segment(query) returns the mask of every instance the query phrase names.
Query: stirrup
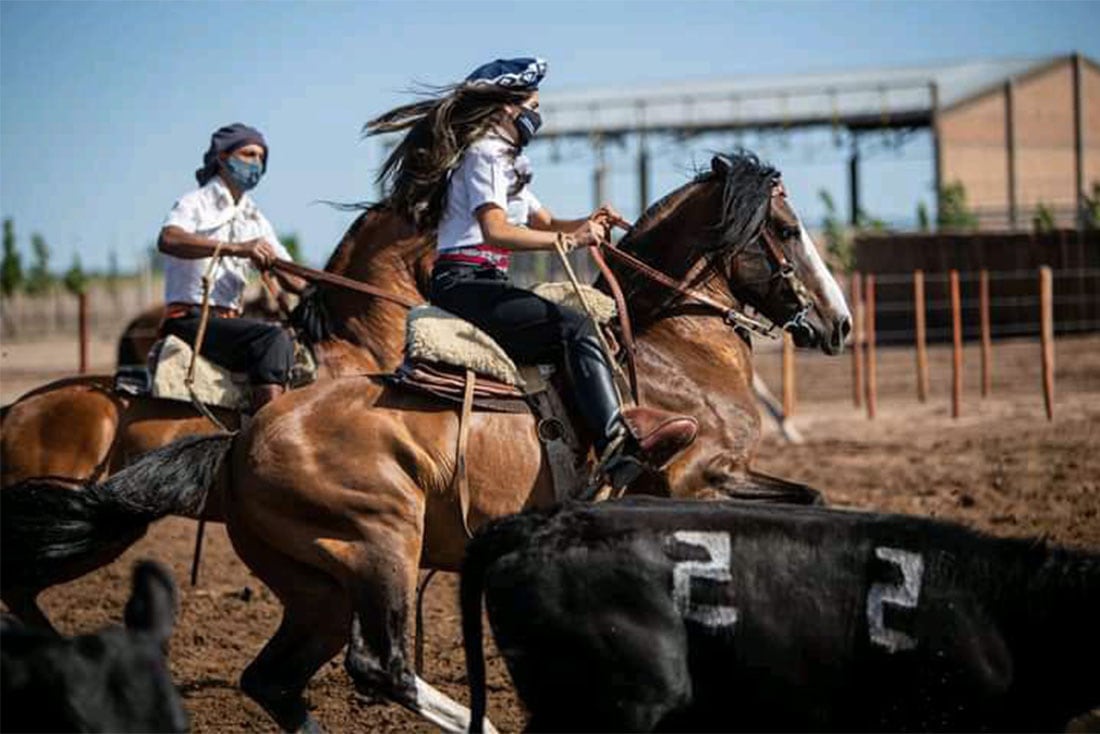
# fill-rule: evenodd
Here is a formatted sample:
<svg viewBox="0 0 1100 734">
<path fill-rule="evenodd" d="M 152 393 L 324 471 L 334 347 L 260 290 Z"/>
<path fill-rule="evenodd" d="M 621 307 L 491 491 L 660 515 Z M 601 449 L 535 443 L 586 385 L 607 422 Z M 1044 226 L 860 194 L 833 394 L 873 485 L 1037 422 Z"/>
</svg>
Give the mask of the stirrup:
<svg viewBox="0 0 1100 734">
<path fill-rule="evenodd" d="M 645 466 L 635 457 L 624 452 L 623 449 L 630 435 L 626 429 L 620 429 L 610 440 L 602 453 L 587 482 L 578 495 L 579 500 L 590 501 L 594 499 L 603 485 L 608 483 L 616 494 L 620 492 L 645 471 Z"/>
</svg>

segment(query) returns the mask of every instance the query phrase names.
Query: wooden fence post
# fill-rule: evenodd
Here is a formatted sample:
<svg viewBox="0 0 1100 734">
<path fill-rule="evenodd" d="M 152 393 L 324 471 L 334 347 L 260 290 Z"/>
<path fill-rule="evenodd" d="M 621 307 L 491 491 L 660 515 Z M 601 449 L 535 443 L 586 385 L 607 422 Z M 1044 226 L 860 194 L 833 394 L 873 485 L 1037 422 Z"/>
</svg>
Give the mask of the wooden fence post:
<svg viewBox="0 0 1100 734">
<path fill-rule="evenodd" d="M 870 273 L 865 276 L 864 282 L 865 290 L 864 304 L 865 310 L 865 338 L 867 346 L 866 383 L 866 394 L 867 414 L 869 419 L 874 419 L 876 414 L 877 400 L 875 318 L 875 275 Z"/>
<path fill-rule="evenodd" d="M 922 403 L 926 401 L 928 392 L 928 370 L 926 340 L 926 312 L 924 271 L 919 269 L 914 271 L 913 281 L 914 293 L 915 330 L 917 371 L 917 392 L 918 400 Z"/>
<path fill-rule="evenodd" d="M 850 288 L 851 308 L 853 320 L 852 331 L 852 364 L 853 386 L 853 399 L 854 407 L 859 408 L 862 404 L 862 396 L 864 388 L 862 337 L 863 332 L 862 305 L 862 279 L 859 271 L 853 271 L 850 280 Z"/>
<path fill-rule="evenodd" d="M 952 413 L 952 417 L 957 419 L 960 415 L 960 408 L 962 388 L 962 339 L 961 302 L 958 270 L 953 269 L 949 271 L 951 309 L 952 313 L 953 349 Z"/>
<path fill-rule="evenodd" d="M 782 389 L 784 418 L 789 418 L 794 415 L 796 402 L 795 391 L 794 347 L 792 337 L 789 332 L 783 332 L 782 366 Z"/>
<path fill-rule="evenodd" d="M 990 309 L 989 272 L 983 268 L 980 272 L 980 312 L 981 334 L 981 398 L 987 397 L 991 391 L 991 372 L 992 362 L 990 324 Z"/>
<path fill-rule="evenodd" d="M 1042 359 L 1042 383 L 1047 420 L 1053 420 L 1054 362 L 1054 335 L 1052 297 L 1052 272 L 1050 266 L 1041 266 L 1040 271 L 1040 316 Z"/>
<path fill-rule="evenodd" d="M 78 321 L 79 327 L 78 331 L 79 347 L 79 374 L 86 374 L 88 370 L 88 319 L 87 294 L 83 292 L 78 294 Z"/>
</svg>

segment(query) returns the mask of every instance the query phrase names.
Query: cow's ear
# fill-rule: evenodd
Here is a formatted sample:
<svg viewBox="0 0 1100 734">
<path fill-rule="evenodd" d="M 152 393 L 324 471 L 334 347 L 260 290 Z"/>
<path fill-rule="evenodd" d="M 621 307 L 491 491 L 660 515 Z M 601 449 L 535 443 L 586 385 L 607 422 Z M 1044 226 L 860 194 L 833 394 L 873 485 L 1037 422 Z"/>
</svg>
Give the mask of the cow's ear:
<svg viewBox="0 0 1100 734">
<path fill-rule="evenodd" d="M 731 161 L 726 156 L 720 155 L 716 155 L 712 157 L 711 166 L 712 172 L 720 176 L 724 176 L 728 175 L 732 165 Z"/>
<path fill-rule="evenodd" d="M 125 608 L 125 622 L 128 629 L 148 633 L 163 644 L 169 640 L 174 625 L 176 606 L 176 588 L 170 572 L 160 564 L 152 561 L 144 560 L 134 566 L 131 596 Z"/>
</svg>

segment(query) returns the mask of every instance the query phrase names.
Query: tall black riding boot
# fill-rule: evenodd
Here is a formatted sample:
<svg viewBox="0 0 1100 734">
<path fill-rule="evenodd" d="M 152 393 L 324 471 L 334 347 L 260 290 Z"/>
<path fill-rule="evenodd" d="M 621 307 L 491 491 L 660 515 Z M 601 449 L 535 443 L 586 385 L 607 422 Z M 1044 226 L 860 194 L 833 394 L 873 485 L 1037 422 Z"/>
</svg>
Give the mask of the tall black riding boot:
<svg viewBox="0 0 1100 734">
<path fill-rule="evenodd" d="M 576 404 L 585 422 L 594 435 L 597 455 L 605 459 L 604 470 L 614 489 L 621 489 L 641 475 L 646 468 L 661 469 L 693 442 L 698 430 L 698 422 L 693 418 L 650 407 L 636 406 L 620 412 L 611 371 L 596 335 L 584 335 L 569 343 L 567 364 L 576 394 Z M 625 432 L 625 440 L 619 442 L 619 450 L 611 456 L 604 457 L 608 444 Z"/>
<path fill-rule="evenodd" d="M 593 433 L 597 455 L 602 455 L 607 445 L 616 435 L 624 430 L 612 373 L 597 337 L 593 335 L 586 335 L 573 340 L 567 345 L 567 361 L 568 373 L 576 395 L 575 403 L 587 427 Z"/>
</svg>

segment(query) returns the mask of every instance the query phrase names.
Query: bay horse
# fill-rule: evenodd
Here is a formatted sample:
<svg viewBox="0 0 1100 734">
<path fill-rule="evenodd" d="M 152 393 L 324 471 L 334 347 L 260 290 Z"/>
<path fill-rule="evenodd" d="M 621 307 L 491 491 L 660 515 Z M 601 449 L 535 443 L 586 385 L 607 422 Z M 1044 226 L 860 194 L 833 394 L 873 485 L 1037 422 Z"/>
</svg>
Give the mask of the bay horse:
<svg viewBox="0 0 1100 734">
<path fill-rule="evenodd" d="M 76 489 L 114 474 L 138 457 L 186 436 L 218 434 L 221 430 L 187 403 L 115 391 L 111 375 L 66 378 L 33 390 L 0 411 L 0 487 L 5 489 L 30 480 L 49 481 Z M 365 283 L 394 297 L 388 299 L 320 284 L 304 297 L 292 319 L 318 359 L 318 380 L 394 369 L 402 357 L 405 318 L 410 304 L 423 303 L 434 257 L 434 238 L 418 233 L 386 207 L 373 206 L 356 218 L 325 266 L 326 271 Z M 6 579 L 0 594 L 10 610 L 27 623 L 49 629 L 51 625 L 35 601 L 44 586 L 29 580 L 28 586 Z M 110 562 L 143 535 L 118 536 L 114 543 L 54 581 L 70 580 Z M 235 412 L 215 407 L 210 410 L 225 426 L 236 427 L 240 418 Z M 221 522 L 213 501 L 203 519 Z"/>
<path fill-rule="evenodd" d="M 211 434 L 219 429 L 188 404 L 146 396 L 136 396 L 114 390 L 112 375 L 65 378 L 35 389 L 0 410 L 0 487 L 7 487 L 29 478 L 50 478 L 76 484 L 103 479 L 145 453 L 186 435 Z M 403 345 L 404 321 L 408 308 L 397 302 L 320 286 L 306 308 L 324 308 L 332 332 L 315 336 L 312 344 L 319 363 L 318 379 L 394 368 L 400 361 Z M 431 239 L 419 234 L 384 207 L 372 207 L 357 218 L 349 228 L 324 269 L 366 283 L 415 304 L 423 302 L 434 254 Z M 235 427 L 240 419 L 232 411 L 216 408 L 212 410 L 223 425 Z"/>
<path fill-rule="evenodd" d="M 279 598 L 285 609 L 279 629 L 241 676 L 241 687 L 287 731 L 315 728 L 301 694 L 316 671 L 350 641 L 345 666 L 361 693 L 390 698 L 447 730 L 464 730 L 469 711 L 415 676 L 405 656 L 405 630 L 419 567 L 457 571 L 468 536 L 452 483 L 459 420 L 453 405 L 391 384 L 373 375 L 318 382 L 270 404 L 241 435 L 194 438 L 161 449 L 99 488 L 75 494 L 34 487 L 3 495 L 5 555 L 30 574 L 49 575 L 51 564 L 71 563 L 107 536 L 172 513 L 193 516 L 209 501 L 218 505 L 237 553 Z M 758 474 L 749 467 L 760 436 L 749 344 L 727 321 L 746 302 L 776 323 L 790 325 L 800 344 L 839 353 L 851 322 L 843 297 L 790 204 L 777 171 L 745 153 L 713 158 L 711 168 L 652 206 L 621 243 L 621 249 L 696 295 L 691 297 L 616 263 L 635 325 L 640 391 L 644 402 L 699 419 L 698 439 L 663 471 L 645 475 L 630 491 L 682 498 L 760 497 L 813 503 L 819 496 L 812 490 Z M 549 467 L 543 462 L 534 418 L 528 413 L 473 413 L 468 444 L 469 522 L 475 528 L 488 520 L 555 501 Z M 8 538 L 41 517 L 66 516 L 65 528 L 55 525 L 47 548 L 27 529 L 28 543 Z M 703 308 L 699 293 L 720 309 Z"/>
</svg>

